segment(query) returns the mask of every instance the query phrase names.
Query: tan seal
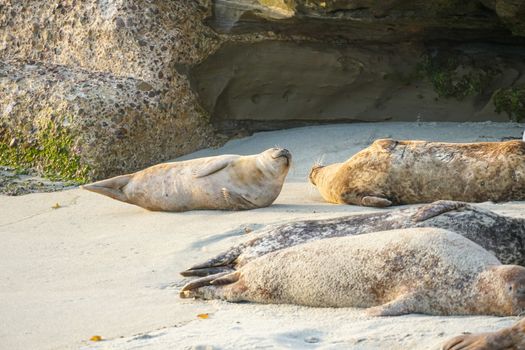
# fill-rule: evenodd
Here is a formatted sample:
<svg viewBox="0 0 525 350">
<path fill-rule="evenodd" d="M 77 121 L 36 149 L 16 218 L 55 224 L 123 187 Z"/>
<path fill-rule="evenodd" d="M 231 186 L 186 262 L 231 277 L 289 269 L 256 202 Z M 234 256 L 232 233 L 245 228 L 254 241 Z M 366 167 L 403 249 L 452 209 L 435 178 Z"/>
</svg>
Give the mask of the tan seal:
<svg viewBox="0 0 525 350">
<path fill-rule="evenodd" d="M 525 200 L 525 142 L 519 141 L 473 143 L 449 143 L 418 141 L 399 141 L 387 139 L 376 140 L 370 147 L 359 152 L 345 162 L 324 166 L 313 166 L 309 176 L 310 182 L 316 186 L 325 200 L 332 203 L 341 203 L 379 207 L 402 204 L 425 203 L 441 200 L 453 200 L 469 202 Z"/>
<path fill-rule="evenodd" d="M 233 246 L 208 260 L 195 265 L 180 274 L 184 276 L 204 276 L 221 272 L 232 271 L 238 269 L 250 261 L 271 252 L 315 240 L 337 237 L 365 234 L 374 232 L 417 227 L 433 227 L 449 230 L 468 238 L 496 256 L 499 261 L 505 264 L 511 264 L 525 266 L 525 219 L 503 216 L 475 205 L 453 201 L 437 201 L 430 204 L 394 210 L 376 211 L 372 213 L 357 214 L 335 218 L 319 220 L 296 221 L 270 226 L 254 232 L 246 236 L 251 238 L 244 242 Z"/>
<path fill-rule="evenodd" d="M 291 158 L 291 154 L 288 150 L 280 148 L 271 148 L 259 154 L 246 156 L 234 155 L 224 155 L 177 162 L 162 163 L 132 174 L 124 175 L 82 186 L 84 189 L 102 194 L 121 201 L 139 206 L 150 210 L 169 211 L 185 211 L 199 209 L 210 209 L 237 210 L 258 208 L 268 206 L 278 197 L 289 169 Z"/>
<path fill-rule="evenodd" d="M 421 313 L 435 315 L 467 315 L 480 314 L 505 316 L 518 314 L 525 309 L 525 267 L 514 265 L 503 265 L 491 254 L 473 242 L 451 231 L 433 228 L 412 228 L 403 230 L 377 232 L 364 235 L 323 239 L 276 251 L 251 261 L 233 273 L 225 273 L 204 277 L 191 282 L 181 290 L 181 297 L 197 297 L 207 299 L 223 299 L 236 302 L 241 301 L 294 304 L 317 307 L 365 307 L 370 315 L 391 316 L 413 313 Z"/>
<path fill-rule="evenodd" d="M 455 337 L 449 340 L 443 345 L 442 350 L 525 350 L 525 319 L 523 319 L 514 325 L 495 332 L 472 334 L 467 334 Z"/>
</svg>

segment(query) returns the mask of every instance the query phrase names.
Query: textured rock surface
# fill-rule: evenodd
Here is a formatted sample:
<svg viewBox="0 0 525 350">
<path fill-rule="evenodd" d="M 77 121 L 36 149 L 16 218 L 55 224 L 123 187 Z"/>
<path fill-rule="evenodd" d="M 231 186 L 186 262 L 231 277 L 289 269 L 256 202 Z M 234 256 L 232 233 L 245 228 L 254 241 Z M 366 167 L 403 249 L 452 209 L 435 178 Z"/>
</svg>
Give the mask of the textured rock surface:
<svg viewBox="0 0 525 350">
<path fill-rule="evenodd" d="M 0 6 L 0 150 L 43 148 L 37 136 L 50 124 L 56 125 L 72 139 L 68 152 L 78 158 L 79 169 L 71 169 L 69 178 L 101 178 L 135 170 L 216 143 L 215 129 L 222 133 L 239 133 L 239 128 L 251 131 L 337 121 L 418 120 L 501 120 L 525 118 L 521 97 L 525 92 L 525 51 L 524 4 L 517 0 L 440 0 L 436 1 L 302 0 L 51 0 L 6 0 Z M 37 167 L 46 168 L 46 162 L 35 161 Z"/>
<path fill-rule="evenodd" d="M 523 21 L 520 16 L 521 4 L 513 1 L 307 1 L 307 0 L 213 0 L 212 14 L 206 22 L 220 32 L 231 36 L 270 32 L 288 38 L 286 40 L 266 40 L 262 42 L 229 41 L 202 63 L 190 69 L 194 90 L 199 94 L 203 107 L 212 115 L 213 122 L 220 129 L 229 132 L 242 126 L 247 129 L 267 129 L 332 121 L 420 120 L 422 121 L 450 120 L 450 121 L 507 120 L 509 117 L 516 119 L 521 117 L 514 112 L 517 108 L 507 106 L 512 96 L 504 96 L 498 100 L 506 106 L 495 106 L 493 96 L 501 89 L 508 95 L 517 91 L 507 89 L 524 85 L 525 40 L 518 35 L 523 34 L 517 29 Z M 515 109 L 509 115 L 494 112 L 497 110 Z"/>
<path fill-rule="evenodd" d="M 141 168 L 210 145 L 213 139 L 206 112 L 199 107 L 185 77 L 178 74 L 176 65 L 196 63 L 219 45 L 217 36 L 199 21 L 207 12 L 194 1 L 137 1 L 133 0 L 79 1 L 43 1 L 8 1 L 0 5 L 0 59 L 4 62 L 0 66 L 0 142 L 9 143 L 15 136 L 19 147 L 35 142 L 33 135 L 51 120 L 60 120 L 75 138 L 73 151 L 80 155 L 82 163 L 89 168 L 89 178 L 100 178 Z"/>
<path fill-rule="evenodd" d="M 505 45 L 467 44 L 441 44 L 431 47 L 416 44 L 349 45 L 339 46 L 316 42 L 265 41 L 257 43 L 227 43 L 213 55 L 192 70 L 193 84 L 196 92 L 201 96 L 202 104 L 212 115 L 215 124 L 221 129 L 231 130 L 239 126 L 254 129 L 267 129 L 323 121 L 371 121 L 386 120 L 409 121 L 466 121 L 487 120 L 504 121 L 509 119 L 507 115 L 494 113 L 491 96 L 499 88 L 525 82 L 525 52 L 509 50 Z"/>
</svg>

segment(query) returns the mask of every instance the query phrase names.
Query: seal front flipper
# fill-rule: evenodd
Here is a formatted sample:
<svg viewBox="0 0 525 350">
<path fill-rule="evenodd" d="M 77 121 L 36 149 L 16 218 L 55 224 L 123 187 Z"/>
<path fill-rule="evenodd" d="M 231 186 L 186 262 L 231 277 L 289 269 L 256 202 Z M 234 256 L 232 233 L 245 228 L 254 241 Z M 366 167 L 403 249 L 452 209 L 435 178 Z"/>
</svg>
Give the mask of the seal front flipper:
<svg viewBox="0 0 525 350">
<path fill-rule="evenodd" d="M 202 166 L 196 169 L 193 169 L 192 172 L 193 177 L 198 178 L 205 177 L 213 174 L 225 168 L 232 163 L 233 157 L 226 157 L 222 158 L 216 159 L 211 160 Z"/>
<path fill-rule="evenodd" d="M 101 194 L 120 201 L 124 202 L 128 202 L 127 196 L 122 192 L 122 188 L 128 184 L 130 180 L 134 175 L 132 174 L 125 175 L 119 176 L 89 184 L 81 186 L 81 188 L 90 191 Z"/>
<path fill-rule="evenodd" d="M 454 211 L 460 209 L 465 208 L 468 204 L 464 202 L 456 201 L 444 200 L 440 200 L 420 207 L 417 211 L 412 217 L 413 222 L 422 222 L 450 211 Z"/>
<path fill-rule="evenodd" d="M 234 208 L 238 210 L 241 209 L 251 209 L 258 208 L 258 206 L 243 196 L 239 194 L 232 192 L 225 188 L 222 188 L 222 192 L 223 196 L 228 203 Z"/>
<path fill-rule="evenodd" d="M 364 196 L 361 200 L 361 205 L 371 207 L 379 207 L 381 208 L 390 206 L 392 203 L 391 201 L 387 199 L 382 197 L 372 196 Z"/>
<path fill-rule="evenodd" d="M 370 316 L 396 316 L 403 315 L 411 313 L 416 313 L 419 311 L 418 308 L 420 296 L 414 293 L 410 293 L 408 294 L 404 294 L 393 300 L 389 302 L 382 305 L 377 306 L 368 308 L 365 312 Z"/>
</svg>

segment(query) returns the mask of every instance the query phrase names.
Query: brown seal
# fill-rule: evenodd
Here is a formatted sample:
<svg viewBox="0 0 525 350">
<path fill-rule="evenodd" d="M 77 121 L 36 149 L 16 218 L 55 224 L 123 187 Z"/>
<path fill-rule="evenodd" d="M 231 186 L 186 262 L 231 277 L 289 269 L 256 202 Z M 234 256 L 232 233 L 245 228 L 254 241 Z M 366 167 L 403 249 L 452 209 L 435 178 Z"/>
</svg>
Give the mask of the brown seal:
<svg viewBox="0 0 525 350">
<path fill-rule="evenodd" d="M 86 190 L 96 192 L 124 202 L 137 205 L 150 210 L 173 211 L 185 211 L 199 209 L 211 209 L 234 210 L 251 209 L 269 206 L 279 195 L 290 165 L 291 155 L 288 150 L 279 148 L 271 148 L 259 154 L 247 156 L 233 155 L 224 155 L 177 162 L 163 163 L 132 174 L 124 175 L 82 186 Z"/>
<path fill-rule="evenodd" d="M 399 141 L 387 139 L 376 140 L 370 147 L 359 152 L 345 162 L 324 166 L 315 165 L 311 170 L 309 177 L 311 183 L 316 186 L 325 200 L 332 203 L 342 203 L 378 207 L 403 204 L 426 203 L 438 200 L 453 200 L 471 202 L 525 200 L 525 143 L 521 141 L 470 143 L 449 143 L 418 141 Z"/>
<path fill-rule="evenodd" d="M 297 221 L 271 226 L 252 233 L 249 240 L 232 247 L 214 257 L 196 265 L 181 273 L 184 276 L 204 276 L 220 272 L 231 271 L 239 268 L 251 260 L 274 251 L 311 241 L 328 238 L 364 234 L 373 232 L 416 227 L 431 227 L 447 229 L 468 238 L 493 254 L 504 264 L 512 264 L 525 266 L 525 219 L 504 216 L 478 206 L 456 201 L 436 201 L 436 202 L 415 207 L 386 211 L 377 211 L 372 213 L 358 214 L 330 219 Z"/>
<path fill-rule="evenodd" d="M 505 316 L 520 314 L 525 308 L 525 267 L 514 265 L 501 265 L 495 257 L 473 242 L 453 232 L 434 228 L 413 228 L 401 230 L 377 232 L 364 235 L 324 239 L 299 245 L 271 253 L 251 261 L 233 273 L 222 273 L 201 278 L 187 284 L 181 291 L 181 297 L 197 297 L 207 299 L 224 299 L 230 301 L 249 301 L 262 303 L 293 304 L 318 307 L 365 307 L 370 315 L 391 316 L 413 313 L 421 313 L 435 315 L 468 315 L 480 314 Z"/>
<path fill-rule="evenodd" d="M 474 334 L 467 334 L 455 337 L 449 340 L 442 346 L 442 350 L 525 350 L 525 319 L 523 319 L 514 325 L 495 332 Z"/>
</svg>

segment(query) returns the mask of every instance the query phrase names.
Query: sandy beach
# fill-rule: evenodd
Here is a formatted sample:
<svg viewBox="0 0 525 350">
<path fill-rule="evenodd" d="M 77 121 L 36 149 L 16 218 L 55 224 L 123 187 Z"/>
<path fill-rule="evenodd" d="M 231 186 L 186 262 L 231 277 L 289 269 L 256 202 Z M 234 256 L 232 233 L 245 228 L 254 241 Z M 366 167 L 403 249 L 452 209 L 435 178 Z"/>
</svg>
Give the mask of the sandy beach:
<svg viewBox="0 0 525 350">
<path fill-rule="evenodd" d="M 327 204 L 307 181 L 308 170 L 316 160 L 327 164 L 346 159 L 378 138 L 416 139 L 457 142 L 494 141 L 521 137 L 525 125 L 513 123 L 414 123 L 366 123 L 319 126 L 260 133 L 230 142 L 218 149 L 207 149 L 179 158 L 185 159 L 222 154 L 253 154 L 277 145 L 289 149 L 293 155 L 293 164 L 281 194 L 273 205 L 267 208 L 240 212 L 198 211 L 183 213 L 152 212 L 77 188 L 59 192 L 30 194 L 16 197 L 0 196 L 0 349 L 281 349 L 285 348 L 348 349 L 438 349 L 443 340 L 466 331 L 473 332 L 494 330 L 517 322 L 515 317 L 435 317 L 418 315 L 384 318 L 367 317 L 361 309 L 312 308 L 289 305 L 236 304 L 219 301 L 184 300 L 178 297 L 179 288 L 188 281 L 179 275 L 180 271 L 250 237 L 250 232 L 266 225 L 299 219 L 326 218 L 381 209 Z M 525 217 L 525 202 L 481 203 L 482 207 L 510 216 Z M 88 341 L 95 334 L 105 339 L 99 342 Z M 207 319 L 197 318 L 202 313 L 210 315 Z"/>
</svg>

